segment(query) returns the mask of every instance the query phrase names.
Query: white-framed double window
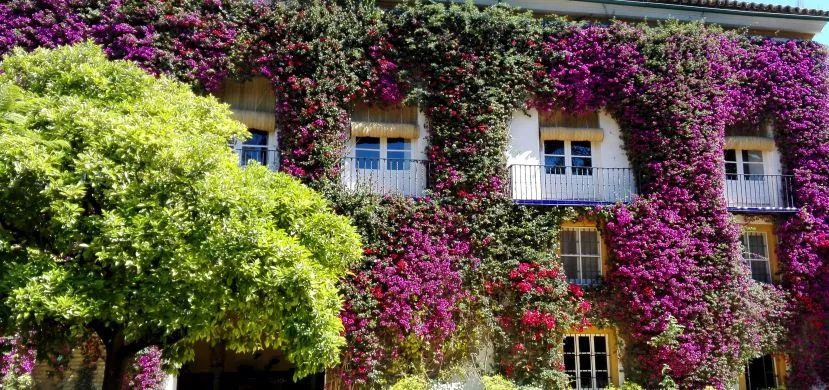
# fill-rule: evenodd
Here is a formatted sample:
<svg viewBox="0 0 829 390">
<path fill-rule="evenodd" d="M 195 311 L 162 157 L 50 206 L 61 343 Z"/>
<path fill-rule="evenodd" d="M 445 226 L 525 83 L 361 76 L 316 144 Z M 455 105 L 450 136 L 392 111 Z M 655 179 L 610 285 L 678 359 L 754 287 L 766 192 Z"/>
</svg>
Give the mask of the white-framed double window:
<svg viewBox="0 0 829 390">
<path fill-rule="evenodd" d="M 601 242 L 598 230 L 591 228 L 565 228 L 560 231 L 560 245 L 561 257 L 566 277 L 568 282 L 581 285 L 588 285 L 600 283 L 602 273 Z"/>
<path fill-rule="evenodd" d="M 768 239 L 766 234 L 762 232 L 744 232 L 741 237 L 742 249 L 742 255 L 743 259 L 749 267 L 751 271 L 752 278 L 757 281 L 767 283 L 771 283 L 771 274 L 769 256 Z"/>
<path fill-rule="evenodd" d="M 755 181 L 760 181 L 765 180 L 765 169 L 763 152 L 758 150 L 726 149 L 724 154 L 726 173 L 726 179 L 730 181 L 744 180 Z"/>
<path fill-rule="evenodd" d="M 393 171 L 406 171 L 410 169 L 412 149 L 412 145 L 410 140 L 402 138 L 370 137 L 355 137 L 355 164 L 358 169 L 377 170 L 382 169 Z"/>
<path fill-rule="evenodd" d="M 610 375 L 609 358 L 607 336 L 603 335 L 583 334 L 565 335 L 563 350 L 565 372 L 569 376 L 571 389 L 602 389 L 610 386 Z"/>
<path fill-rule="evenodd" d="M 239 162 L 240 166 L 246 166 L 254 162 L 261 164 L 272 169 L 276 169 L 278 165 L 276 147 L 276 135 L 272 132 L 255 129 L 249 129 L 251 137 L 245 140 L 236 140 L 231 145 L 239 156 Z"/>
<path fill-rule="evenodd" d="M 545 170 L 546 174 L 564 175 L 569 174 L 579 176 L 589 176 L 593 174 L 593 146 L 591 141 L 575 141 L 553 140 L 545 140 L 543 143 L 543 149 Z M 569 173 L 566 167 L 571 167 Z"/>
</svg>

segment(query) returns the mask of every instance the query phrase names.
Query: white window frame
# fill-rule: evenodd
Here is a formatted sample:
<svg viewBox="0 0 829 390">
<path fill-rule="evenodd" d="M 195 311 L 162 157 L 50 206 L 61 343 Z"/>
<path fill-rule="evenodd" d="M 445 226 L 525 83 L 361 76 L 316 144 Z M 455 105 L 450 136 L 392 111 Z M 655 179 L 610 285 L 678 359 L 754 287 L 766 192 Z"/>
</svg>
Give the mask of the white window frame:
<svg viewBox="0 0 829 390">
<path fill-rule="evenodd" d="M 758 181 L 765 180 L 764 176 L 767 175 L 768 168 L 766 163 L 769 159 L 766 152 L 761 150 L 743 149 L 725 149 L 725 151 L 731 150 L 735 150 L 735 160 L 725 160 L 726 165 L 729 164 L 736 164 L 737 168 L 737 179 L 729 179 L 729 175 L 734 175 L 734 173 L 726 173 L 726 180 L 731 181 L 754 180 Z M 758 162 L 749 162 L 744 160 L 743 156 L 743 152 L 757 152 L 761 157 L 762 161 Z M 752 165 L 758 165 L 762 167 L 762 174 L 751 174 L 745 172 L 745 164 Z M 749 176 L 760 176 L 755 179 L 749 179 Z"/>
<path fill-rule="evenodd" d="M 750 271 L 752 262 L 760 262 L 764 263 L 766 274 L 768 280 L 763 281 L 757 280 L 761 282 L 771 283 L 772 279 L 768 236 L 765 232 L 749 231 L 743 231 L 740 238 L 742 247 L 741 252 L 742 259 L 748 266 Z M 757 236 L 762 237 L 762 239 L 765 251 L 765 257 L 750 253 L 748 246 L 750 236 Z"/>
<path fill-rule="evenodd" d="M 576 243 L 577 253 L 565 253 L 564 248 L 563 241 L 560 236 L 559 243 L 560 245 L 559 250 L 563 265 L 564 260 L 564 256 L 573 256 L 578 257 L 577 266 L 577 278 L 573 279 L 568 277 L 568 282 L 583 285 L 597 284 L 605 274 L 603 274 L 602 239 L 601 234 L 597 229 L 593 228 L 566 227 L 561 230 L 562 232 L 567 231 L 576 232 Z M 596 234 L 597 240 L 597 255 L 583 253 L 582 232 L 592 232 Z M 596 260 L 598 267 L 598 274 L 597 279 L 589 279 L 584 277 L 583 272 L 583 264 L 585 260 Z"/>
<path fill-rule="evenodd" d="M 416 140 L 399 137 L 381 137 L 362 136 L 358 137 L 352 137 L 351 143 L 353 147 L 351 155 L 354 160 L 354 165 L 358 167 L 357 152 L 359 148 L 357 144 L 357 138 L 379 138 L 379 160 L 377 170 L 400 171 L 407 171 L 412 169 L 413 152 L 415 141 Z M 389 157 L 388 140 L 391 138 L 401 138 L 406 142 L 408 147 L 404 152 L 406 158 L 402 159 L 405 168 L 395 169 L 389 169 L 388 165 L 391 160 Z M 376 170 L 373 168 L 358 168 L 365 170 Z M 391 152 L 402 152 L 399 150 L 391 150 Z"/>
<path fill-rule="evenodd" d="M 565 340 L 568 336 L 573 338 L 573 353 L 575 364 L 575 371 L 568 371 L 565 366 L 565 372 L 570 379 L 570 373 L 575 373 L 575 386 L 571 389 L 578 390 L 584 390 L 588 389 L 592 390 L 599 389 L 597 385 L 597 373 L 606 373 L 608 381 L 608 385 L 613 385 L 610 364 L 609 335 L 605 334 L 577 334 L 564 334 Z M 579 337 L 588 337 L 590 348 L 590 366 L 589 370 L 582 370 L 580 356 Z M 596 344 L 595 337 L 604 337 L 605 351 L 604 356 L 606 360 L 606 370 L 597 370 L 596 366 Z M 591 387 L 582 387 L 579 378 L 581 372 L 589 372 L 591 379 Z M 563 353 L 563 356 L 569 355 L 571 353 Z M 564 346 L 562 343 L 562 352 Z"/>
<path fill-rule="evenodd" d="M 574 140 L 576 141 L 564 140 L 546 139 L 541 141 L 541 149 L 542 161 L 545 168 L 544 173 L 550 175 L 585 176 L 592 176 L 596 167 L 594 164 L 597 158 L 596 152 L 597 148 L 597 143 L 592 141 L 584 140 Z M 551 173 L 547 170 L 558 166 L 546 166 L 546 157 L 564 157 L 564 164 L 563 173 Z M 590 144 L 590 156 L 575 156 L 572 153 L 572 142 L 586 142 Z M 564 143 L 564 155 L 554 154 L 547 154 L 545 144 L 547 141 L 556 141 Z M 573 161 L 573 157 L 578 158 L 589 158 L 591 161 L 591 167 L 575 167 Z M 579 169 L 582 173 L 575 173 L 575 169 Z"/>
<path fill-rule="evenodd" d="M 257 148 L 265 150 L 267 162 L 266 166 L 270 169 L 277 170 L 279 166 L 278 141 L 276 131 L 270 131 L 252 128 L 247 131 L 259 131 L 267 133 L 267 140 L 266 145 L 246 145 L 243 143 L 247 140 L 239 139 L 234 139 L 231 143 L 231 147 L 237 155 L 239 160 L 239 165 L 243 167 L 247 165 L 247 162 L 242 160 L 243 156 L 242 151 L 246 148 Z"/>
</svg>

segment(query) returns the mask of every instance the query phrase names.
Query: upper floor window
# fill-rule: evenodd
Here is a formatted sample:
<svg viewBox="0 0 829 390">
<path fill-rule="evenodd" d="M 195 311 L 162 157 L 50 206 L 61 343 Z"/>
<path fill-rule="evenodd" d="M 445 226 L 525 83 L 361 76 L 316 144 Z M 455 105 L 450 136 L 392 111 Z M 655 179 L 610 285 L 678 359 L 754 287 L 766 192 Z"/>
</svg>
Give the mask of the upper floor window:
<svg viewBox="0 0 829 390">
<path fill-rule="evenodd" d="M 599 234 L 596 229 L 588 228 L 567 228 L 560 231 L 561 243 L 561 255 L 566 277 L 568 282 L 583 285 L 588 285 L 598 283 L 601 276 L 602 261 Z"/>
<path fill-rule="evenodd" d="M 743 259 L 751 269 L 751 274 L 753 279 L 760 282 L 771 283 L 770 263 L 768 255 L 768 246 L 766 234 L 759 232 L 744 232 L 741 237 L 742 247 L 742 253 Z"/>
<path fill-rule="evenodd" d="M 570 380 L 570 389 L 600 389 L 608 387 L 610 383 L 607 337 L 603 335 L 569 335 L 564 337 L 564 363 L 565 371 Z"/>
<path fill-rule="evenodd" d="M 266 166 L 270 164 L 271 162 L 269 158 L 269 133 L 265 131 L 250 129 L 251 137 L 242 143 L 240 151 L 240 162 L 243 167 L 254 161 Z"/>
<path fill-rule="evenodd" d="M 588 141 L 545 140 L 543 144 L 544 148 L 544 158 L 545 172 L 549 174 L 563 175 L 568 173 L 566 167 L 570 167 L 570 175 L 588 176 L 593 174 L 592 165 L 592 143 Z"/>
<path fill-rule="evenodd" d="M 355 144 L 355 155 L 357 168 L 362 169 L 370 169 L 377 170 L 382 166 L 387 170 L 409 170 L 411 161 L 411 141 L 403 138 L 369 137 L 356 137 Z"/>
<path fill-rule="evenodd" d="M 758 150 L 726 149 L 724 155 L 727 180 L 745 180 L 760 181 L 764 180 L 764 165 L 763 152 Z"/>
</svg>

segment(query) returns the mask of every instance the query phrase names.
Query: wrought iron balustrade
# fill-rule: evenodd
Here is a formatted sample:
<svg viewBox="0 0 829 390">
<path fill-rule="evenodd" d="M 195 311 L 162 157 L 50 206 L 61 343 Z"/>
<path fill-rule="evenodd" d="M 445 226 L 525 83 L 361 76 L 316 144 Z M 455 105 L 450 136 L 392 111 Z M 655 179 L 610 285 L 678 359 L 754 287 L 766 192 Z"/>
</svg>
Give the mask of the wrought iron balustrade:
<svg viewBox="0 0 829 390">
<path fill-rule="evenodd" d="M 787 175 L 730 174 L 726 174 L 725 189 L 728 208 L 733 211 L 792 211 L 796 210 L 793 191 L 793 175 Z"/>
<path fill-rule="evenodd" d="M 629 203 L 637 192 L 637 186 L 633 168 L 614 168 L 530 165 L 511 165 L 509 169 L 510 175 L 510 188 L 511 194 L 516 203 L 527 204 L 570 205 L 576 206 L 585 205 L 611 204 L 620 201 Z"/>
<path fill-rule="evenodd" d="M 422 195 L 427 186 L 429 179 L 429 162 L 425 160 L 377 158 L 363 158 L 347 157 L 343 159 L 342 170 L 340 174 L 341 181 L 345 188 L 366 190 L 379 195 L 394 194 L 409 196 L 418 196 Z"/>
</svg>

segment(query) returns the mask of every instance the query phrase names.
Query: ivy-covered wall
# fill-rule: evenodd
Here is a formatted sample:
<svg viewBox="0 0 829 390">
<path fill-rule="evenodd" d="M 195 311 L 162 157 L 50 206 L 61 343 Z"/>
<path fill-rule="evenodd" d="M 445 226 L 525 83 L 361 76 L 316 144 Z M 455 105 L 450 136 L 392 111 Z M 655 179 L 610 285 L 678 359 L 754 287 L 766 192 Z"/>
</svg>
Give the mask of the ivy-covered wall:
<svg viewBox="0 0 829 390">
<path fill-rule="evenodd" d="M 461 362 L 488 340 L 496 345 L 499 370 L 518 381 L 557 389 L 564 381 L 559 346 L 565 331 L 597 321 L 615 324 L 626 343 L 628 376 L 651 385 L 674 382 L 687 389 L 710 385 L 723 389 L 748 359 L 773 350 L 786 350 L 792 358 L 791 388 L 804 388 L 820 380 L 829 383 L 829 267 L 829 91 L 825 49 L 811 42 L 763 39 L 699 24 L 665 23 L 657 26 L 575 23 L 551 16 L 540 17 L 502 6 L 479 8 L 471 5 L 410 4 L 383 11 L 371 3 L 253 2 L 238 0 L 115 1 L 79 0 L 16 0 L 0 4 L 0 52 L 94 40 L 113 58 L 135 61 L 151 73 L 170 75 L 211 93 L 226 79 L 269 78 L 274 86 L 282 168 L 326 193 L 339 212 L 351 216 L 364 235 L 365 260 L 342 285 L 345 300 L 343 318 L 349 342 L 339 371 L 347 384 L 379 386 L 411 373 L 436 375 Z M 595 210 L 541 209 L 513 205 L 505 193 L 508 123 L 514 112 L 527 108 L 574 111 L 607 109 L 621 126 L 628 156 L 643 181 L 641 196 L 636 201 Z M 783 284 L 779 287 L 754 283 L 739 258 L 739 229 L 725 208 L 723 151 L 725 128 L 739 124 L 757 125 L 771 120 L 786 172 L 795 174 L 795 195 L 801 208 L 779 227 Z M 434 170 L 428 197 L 413 199 L 345 194 L 335 185 L 349 125 L 348 110 L 357 102 L 418 105 L 426 116 L 430 142 L 427 153 Z M 587 212 L 598 221 L 612 258 L 605 289 L 585 295 L 578 287 L 567 285 L 554 252 L 560 223 Z"/>
</svg>

